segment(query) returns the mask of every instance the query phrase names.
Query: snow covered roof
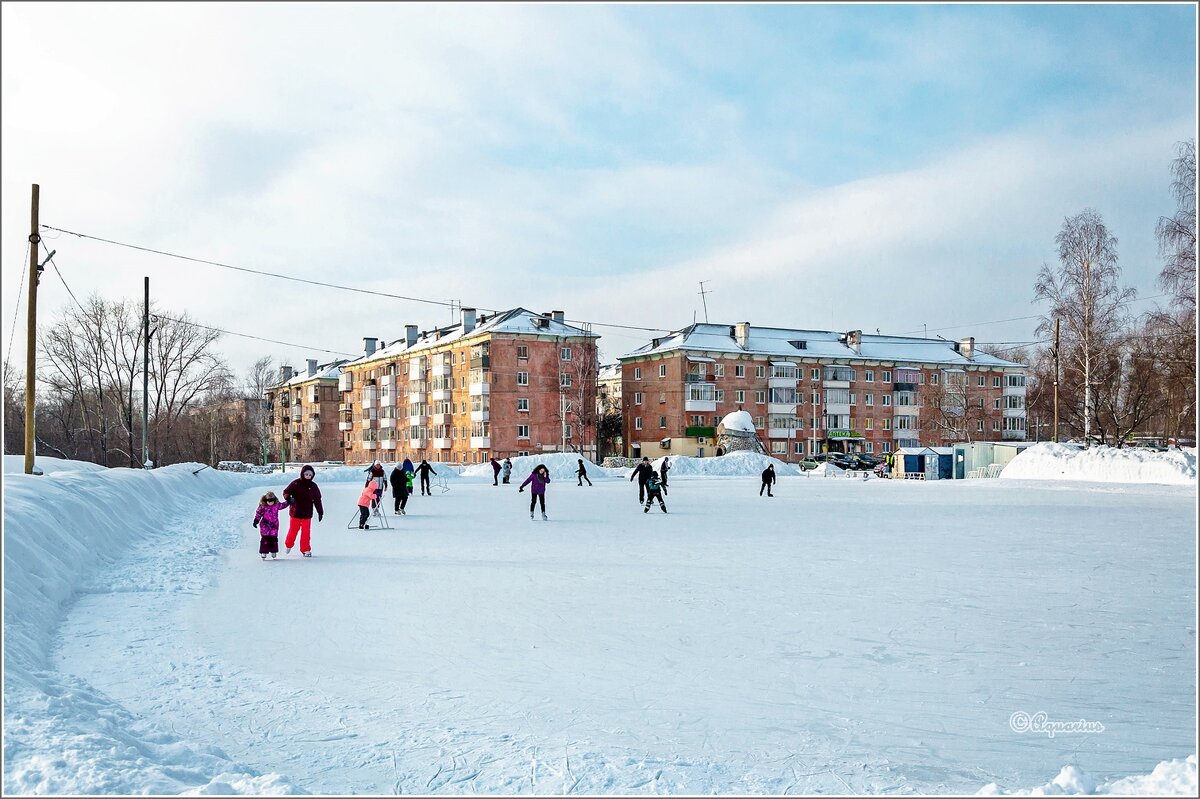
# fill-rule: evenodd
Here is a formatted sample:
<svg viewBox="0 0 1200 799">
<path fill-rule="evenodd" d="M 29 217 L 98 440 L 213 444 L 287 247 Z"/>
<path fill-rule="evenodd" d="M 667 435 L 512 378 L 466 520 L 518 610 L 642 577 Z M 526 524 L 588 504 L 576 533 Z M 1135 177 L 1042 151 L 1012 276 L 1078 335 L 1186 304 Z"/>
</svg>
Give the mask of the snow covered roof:
<svg viewBox="0 0 1200 799">
<path fill-rule="evenodd" d="M 744 347 L 739 344 L 735 336 L 735 326 L 711 323 L 697 323 L 653 340 L 648 344 L 619 357 L 620 361 L 673 351 L 765 355 L 776 361 L 780 358 L 829 360 L 833 359 L 895 362 L 899 366 L 932 363 L 950 367 L 977 366 L 1008 368 L 1020 368 L 1024 365 L 975 350 L 972 358 L 967 358 L 957 350 L 959 343 L 939 338 L 932 339 L 862 333 L 857 352 L 846 343 L 846 334 L 833 331 L 775 328 L 751 327 Z"/>
<path fill-rule="evenodd" d="M 420 332 L 413 346 L 409 347 L 405 338 L 401 338 L 386 346 L 352 360 L 349 364 L 354 365 L 405 356 L 448 344 L 455 341 L 484 334 L 515 334 L 531 336 L 599 338 L 599 334 L 556 319 L 549 314 L 541 314 L 520 307 L 490 315 L 480 315 L 481 322 L 477 322 L 469 332 L 464 332 L 463 322 Z"/>
<path fill-rule="evenodd" d="M 616 380 L 621 378 L 621 367 L 619 363 L 615 364 L 601 365 L 598 370 L 597 377 L 598 381 Z"/>
<path fill-rule="evenodd" d="M 318 365 L 315 375 L 310 376 L 306 370 L 302 370 L 286 381 L 281 381 L 270 386 L 271 389 L 277 389 L 286 386 L 294 386 L 316 380 L 329 379 L 338 379 L 342 371 L 343 365 L 349 362 L 345 359 L 341 359 L 327 364 Z"/>
</svg>

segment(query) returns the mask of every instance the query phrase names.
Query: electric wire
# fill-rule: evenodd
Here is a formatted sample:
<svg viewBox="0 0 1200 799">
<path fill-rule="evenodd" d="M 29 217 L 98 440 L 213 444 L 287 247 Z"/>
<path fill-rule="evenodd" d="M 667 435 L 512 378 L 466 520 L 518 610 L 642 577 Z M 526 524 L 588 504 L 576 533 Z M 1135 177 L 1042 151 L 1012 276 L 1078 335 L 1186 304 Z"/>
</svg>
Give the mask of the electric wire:
<svg viewBox="0 0 1200 799">
<path fill-rule="evenodd" d="M 5 372 L 7 372 L 10 361 L 12 345 L 14 340 L 16 323 L 19 316 L 19 311 L 24 290 L 25 280 L 25 276 L 28 266 L 28 259 L 30 244 L 27 238 L 24 258 L 23 256 L 23 267 L 17 297 L 16 309 L 14 311 L 14 316 L 4 363 Z"/>
</svg>

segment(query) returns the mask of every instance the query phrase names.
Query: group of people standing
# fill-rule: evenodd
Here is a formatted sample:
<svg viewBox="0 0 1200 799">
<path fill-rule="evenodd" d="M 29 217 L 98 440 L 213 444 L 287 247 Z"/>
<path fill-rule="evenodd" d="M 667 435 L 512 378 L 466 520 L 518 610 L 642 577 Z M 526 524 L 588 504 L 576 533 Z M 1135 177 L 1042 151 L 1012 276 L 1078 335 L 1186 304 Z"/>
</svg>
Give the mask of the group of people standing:
<svg viewBox="0 0 1200 799">
<path fill-rule="evenodd" d="M 667 512 L 663 497 L 667 492 L 667 476 L 670 469 L 669 459 L 665 457 L 657 472 L 654 468 L 648 457 L 643 457 L 641 462 L 636 466 L 630 477 L 630 482 L 637 478 L 639 489 L 639 504 L 645 503 L 644 513 L 648 513 L 652 504 L 656 499 L 662 512 Z"/>
</svg>

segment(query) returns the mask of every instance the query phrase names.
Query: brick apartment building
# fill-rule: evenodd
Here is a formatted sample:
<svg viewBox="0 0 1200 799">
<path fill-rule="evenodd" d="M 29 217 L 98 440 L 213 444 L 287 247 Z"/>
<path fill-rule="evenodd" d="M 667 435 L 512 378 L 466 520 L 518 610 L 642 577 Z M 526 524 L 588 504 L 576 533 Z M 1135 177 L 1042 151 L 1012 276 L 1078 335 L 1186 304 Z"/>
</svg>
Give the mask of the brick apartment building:
<svg viewBox="0 0 1200 799">
<path fill-rule="evenodd" d="M 743 409 L 752 415 L 760 439 L 775 458 L 795 462 L 810 454 L 827 451 L 856 451 L 882 455 L 902 447 L 943 446 L 956 441 L 1025 440 L 1025 366 L 979 352 L 972 337 L 958 341 L 832 332 L 700 323 L 657 339 L 618 359 L 622 369 L 623 433 L 627 456 L 716 455 L 715 428 L 727 413 Z"/>
<path fill-rule="evenodd" d="M 565 450 L 587 453 L 594 448 L 597 357 L 595 333 L 566 323 L 562 311 L 539 314 L 520 307 L 488 316 L 464 307 L 458 324 L 419 333 L 416 325 L 405 327 L 405 337 L 389 344 L 366 337 L 364 355 L 345 365 L 340 380 L 339 425 L 344 460 L 348 463 L 425 458 L 432 462 L 483 463 L 492 458 Z"/>
<path fill-rule="evenodd" d="M 341 458 L 341 437 L 336 424 L 339 399 L 338 382 L 344 360 L 319 365 L 316 359 L 308 359 L 306 372 L 294 374 L 291 366 L 281 366 L 280 383 L 266 390 L 265 395 L 269 419 L 272 459 L 279 457 L 289 461 L 307 461 L 336 460 Z"/>
</svg>

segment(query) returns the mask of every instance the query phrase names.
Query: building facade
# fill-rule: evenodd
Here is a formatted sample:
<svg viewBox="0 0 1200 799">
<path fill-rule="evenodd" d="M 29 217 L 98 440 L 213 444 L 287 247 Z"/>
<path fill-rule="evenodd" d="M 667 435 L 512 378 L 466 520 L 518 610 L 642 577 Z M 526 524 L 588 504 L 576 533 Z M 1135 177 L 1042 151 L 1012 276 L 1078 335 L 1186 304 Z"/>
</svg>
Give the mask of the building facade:
<svg viewBox="0 0 1200 799">
<path fill-rule="evenodd" d="M 266 390 L 265 395 L 269 431 L 269 448 L 273 460 L 300 461 L 340 460 L 342 451 L 341 439 L 336 422 L 340 397 L 338 386 L 343 360 L 319 365 L 316 359 L 308 359 L 306 372 L 294 374 L 291 366 L 281 366 L 280 383 Z"/>
<path fill-rule="evenodd" d="M 901 447 L 942 446 L 961 441 L 1024 440 L 1026 428 L 1025 391 L 1026 367 L 976 350 L 973 337 L 959 341 L 845 333 L 702 323 L 659 338 L 621 358 L 624 439 L 628 457 L 668 455 L 719 455 L 714 436 L 718 421 L 733 410 L 750 412 L 759 436 L 772 456 L 793 462 L 815 453 L 835 451 L 884 455 Z"/>
<path fill-rule="evenodd" d="M 426 459 L 432 462 L 483 463 L 490 459 L 542 452 L 594 450 L 597 357 L 595 333 L 566 323 L 562 311 L 541 314 L 518 308 L 488 316 L 464 307 L 459 324 L 420 333 L 414 324 L 405 327 L 405 337 L 390 343 L 365 338 L 364 355 L 345 366 L 339 383 L 338 427 L 342 437 L 342 450 L 346 463 L 368 463 L 374 460 Z"/>
</svg>

